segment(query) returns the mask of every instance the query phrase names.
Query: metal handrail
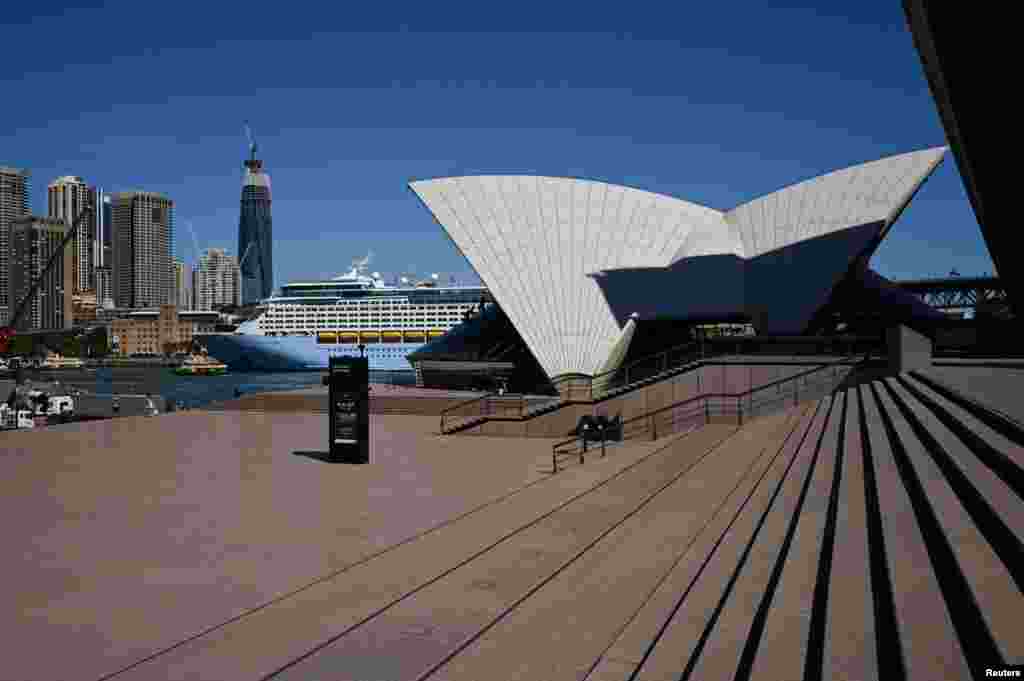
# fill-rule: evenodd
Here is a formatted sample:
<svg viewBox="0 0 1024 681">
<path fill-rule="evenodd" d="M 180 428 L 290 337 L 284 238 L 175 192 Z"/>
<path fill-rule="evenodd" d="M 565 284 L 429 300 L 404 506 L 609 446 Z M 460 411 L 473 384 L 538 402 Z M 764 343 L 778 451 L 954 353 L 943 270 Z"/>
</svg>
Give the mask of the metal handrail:
<svg viewBox="0 0 1024 681">
<path fill-rule="evenodd" d="M 630 373 L 635 371 L 638 366 L 648 363 L 653 359 L 660 359 L 658 373 L 663 372 L 705 359 L 731 354 L 730 349 L 734 344 L 736 354 L 743 354 L 743 347 L 748 341 L 759 337 L 736 336 L 736 337 L 723 336 L 719 337 L 706 337 L 699 340 L 689 341 L 635 360 L 626 365 L 591 376 L 590 399 L 597 399 L 596 389 L 605 389 L 608 383 L 618 374 L 623 374 L 624 380 L 621 387 L 631 385 Z M 866 340 L 876 340 L 872 338 L 851 335 L 837 338 L 821 339 L 810 337 L 785 338 L 785 342 L 811 345 L 823 342 L 832 345 L 836 344 L 850 346 Z M 668 357 L 685 348 L 696 348 L 695 352 L 685 356 L 681 361 L 669 366 Z M 574 376 L 567 376 L 553 380 L 552 384 L 556 387 L 562 383 L 577 378 Z M 644 379 L 638 379 L 634 376 L 632 382 Z M 604 385 L 598 385 L 603 381 Z"/>
<path fill-rule="evenodd" d="M 481 396 L 457 404 L 442 411 L 440 419 L 440 432 L 444 433 L 448 420 L 453 417 L 472 417 L 488 416 L 492 409 L 492 402 L 499 401 L 505 404 L 514 402 L 517 408 L 514 416 L 521 418 L 525 415 L 527 408 L 526 396 L 520 393 L 507 393 L 501 394 L 494 392 L 489 392 Z M 450 412 L 472 405 L 479 402 L 480 408 L 472 413 L 464 414 L 451 414 Z M 505 417 L 509 416 L 506 409 Z"/>
<path fill-rule="evenodd" d="M 707 394 L 708 398 L 733 399 L 737 400 L 737 412 L 740 412 L 739 402 L 757 392 L 774 388 L 833 366 L 846 362 L 857 353 L 847 353 L 834 362 L 816 366 L 812 369 L 739 393 Z M 451 416 L 450 412 L 474 403 L 480 403 L 482 408 L 471 414 L 465 414 L 461 416 L 476 417 L 487 416 L 489 401 L 495 398 L 509 398 L 513 395 L 502 396 L 492 392 L 456 405 L 442 412 L 441 423 L 441 433 L 448 424 L 446 415 Z M 680 363 L 672 369 L 681 369 L 689 366 L 696 369 L 702 364 L 715 358 L 732 354 L 727 352 L 707 353 L 702 350 L 703 355 L 690 357 L 688 361 Z M 523 418 L 528 410 L 525 398 L 520 397 L 519 417 Z M 606 394 L 595 395 L 592 384 L 589 401 L 593 402 L 602 398 Z M 864 352 L 866 357 L 873 351 L 869 349 Z M 658 356 L 653 354 L 640 362 Z M 606 376 L 616 372 L 606 372 L 600 375 Z M 676 350 L 687 346 L 681 345 L 674 348 Z M 627 383 L 620 387 L 626 388 L 631 384 Z M 698 376 L 698 390 L 700 390 L 700 382 Z M 702 398 L 703 393 L 693 399 Z M 561 380 L 571 380 L 572 376 Z M 515 418 L 507 414 L 506 418 Z M 636 366 L 635 362 L 629 366 Z"/>
<path fill-rule="evenodd" d="M 474 403 L 483 401 L 493 393 L 488 392 L 483 395 L 461 402 L 446 409 L 442 410 L 440 417 L 440 431 L 443 433 L 445 429 L 446 416 L 451 412 Z"/>
<path fill-rule="evenodd" d="M 617 367 L 613 369 L 590 376 L 591 387 L 590 392 L 590 398 L 594 399 L 594 386 L 602 379 L 610 380 L 615 376 L 622 373 L 625 377 L 624 385 L 629 383 L 629 372 L 636 367 L 653 359 L 663 359 L 665 365 L 660 371 L 668 371 L 668 357 L 673 353 L 685 348 L 701 346 L 701 351 L 695 355 L 703 358 L 703 345 L 695 341 L 690 341 L 635 360 L 624 366 Z M 575 378 L 574 376 L 568 376 L 552 380 L 552 385 L 556 387 L 560 384 Z M 679 366 L 686 363 L 682 362 Z"/>
<path fill-rule="evenodd" d="M 651 426 L 652 440 L 657 440 L 656 417 L 666 412 L 676 410 L 689 404 L 697 405 L 703 403 L 705 425 L 710 422 L 711 412 L 711 399 L 736 399 L 737 408 L 738 426 L 742 425 L 742 400 L 746 397 L 751 397 L 756 393 L 774 388 L 779 389 L 787 383 L 794 383 L 813 374 L 828 370 L 850 362 L 854 355 L 845 355 L 840 359 L 785 378 L 737 393 L 703 393 L 630 418 L 620 422 L 624 440 L 627 425 L 646 420 Z M 558 471 L 556 456 L 570 452 L 559 451 L 560 447 L 574 443 L 581 439 L 584 435 L 578 434 L 552 446 L 552 464 L 553 473 Z M 581 445 L 579 455 L 582 464 L 586 451 L 585 446 Z M 856 363 L 861 364 L 870 358 L 870 350 Z M 794 404 L 799 404 L 799 391 L 794 389 Z"/>
</svg>

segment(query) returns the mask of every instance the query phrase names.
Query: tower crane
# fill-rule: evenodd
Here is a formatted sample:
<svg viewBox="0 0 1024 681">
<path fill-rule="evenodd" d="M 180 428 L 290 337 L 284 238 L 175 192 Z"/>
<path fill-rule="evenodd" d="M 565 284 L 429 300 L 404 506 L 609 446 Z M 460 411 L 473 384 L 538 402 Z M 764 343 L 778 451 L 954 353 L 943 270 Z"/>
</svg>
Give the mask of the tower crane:
<svg viewBox="0 0 1024 681">
<path fill-rule="evenodd" d="M 84 224 L 91 214 L 93 208 L 91 196 L 86 202 L 59 245 L 50 256 L 39 275 L 29 286 L 26 295 L 12 309 L 6 327 L 0 327 L 0 353 L 5 353 L 9 351 L 11 341 L 17 334 L 16 327 L 25 313 L 29 308 L 30 301 L 34 298 L 40 287 L 53 267 L 62 256 L 67 246 L 75 237 L 79 228 Z M 66 296 L 71 292 L 65 292 Z"/>
</svg>

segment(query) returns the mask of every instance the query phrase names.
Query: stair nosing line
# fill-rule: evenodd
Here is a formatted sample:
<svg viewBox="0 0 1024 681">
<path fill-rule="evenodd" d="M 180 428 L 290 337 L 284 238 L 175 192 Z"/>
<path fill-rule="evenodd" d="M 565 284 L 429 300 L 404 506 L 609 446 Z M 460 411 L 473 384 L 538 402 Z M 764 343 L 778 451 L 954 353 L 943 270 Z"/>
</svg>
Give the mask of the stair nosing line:
<svg viewBox="0 0 1024 681">
<path fill-rule="evenodd" d="M 657 455 L 665 453 L 670 447 L 690 434 L 700 432 L 699 430 L 689 431 L 657 448 L 606 479 L 576 495 L 523 525 L 505 534 L 492 543 L 434 577 L 376 610 L 365 618 L 298 657 L 293 659 L 270 673 L 260 677 L 260 681 L 270 681 L 274 677 L 315 654 L 353 631 L 384 612 L 471 562 L 517 534 L 533 526 L 586 495 L 602 487 Z M 552 479 L 553 475 L 548 475 L 533 482 L 502 497 L 495 503 L 499 503 L 532 485 Z M 705 454 L 709 453 L 735 434 L 735 431 L 728 433 Z M 467 513 L 450 520 L 454 522 L 468 515 Z M 423 535 L 441 527 L 440 525 L 423 533 Z M 395 548 L 400 545 L 396 545 L 387 549 Z"/>
<path fill-rule="evenodd" d="M 679 564 L 732 496 L 735 491 L 743 484 L 751 470 L 755 468 L 770 448 L 766 446 L 753 460 L 733 487 L 722 499 L 714 511 L 700 529 L 696 531 L 690 541 L 656 583 L 634 611 L 617 630 L 609 643 L 582 677 L 584 681 L 592 674 L 621 636 L 674 571 Z M 762 479 L 783 449 L 785 444 L 793 432 L 799 428 L 801 418 L 806 415 L 806 408 L 797 410 L 794 414 L 795 420 L 792 415 L 783 427 L 789 430 L 786 436 L 779 444 L 778 451 L 772 457 L 765 469 L 765 473 L 755 483 L 752 489 L 756 489 Z"/>
<path fill-rule="evenodd" d="M 872 382 L 869 386 L 873 394 L 893 455 L 893 460 L 910 503 L 935 577 L 945 602 L 945 606 L 969 667 L 981 669 L 996 662 L 1006 663 L 987 624 L 966 578 L 963 573 L 924 488 L 900 438 L 890 415 L 881 401 L 878 390 Z"/>
<path fill-rule="evenodd" d="M 985 441 L 982 437 L 966 426 L 948 410 L 900 375 L 897 379 L 903 388 L 909 392 L 934 414 L 948 429 L 954 433 L 972 453 L 1024 501 L 1024 471 L 1011 459 L 1002 452 Z M 950 399 L 934 388 L 930 388 L 949 402 L 966 412 L 987 428 L 991 426 L 955 401 Z M 991 429 L 1005 438 L 997 429 Z"/>
<path fill-rule="evenodd" d="M 1024 593 L 1024 544 L 1003 521 L 977 488 L 956 464 L 942 446 L 903 402 L 902 398 L 896 394 L 887 380 L 884 384 L 891 398 L 922 444 L 925 451 L 938 468 L 964 510 L 982 535 L 1002 561 L 1019 589 Z M 949 423 L 942 422 L 947 428 Z"/>
<path fill-rule="evenodd" d="M 345 573 L 408 544 L 412 543 L 487 508 L 504 502 L 518 494 L 552 478 L 549 474 L 482 503 L 413 535 L 351 563 L 223 621 L 208 627 L 195 634 L 163 648 L 121 668 L 97 677 L 96 681 L 106 681 L 127 672 L 152 660 L 280 602 L 284 601 L 318 585 L 336 578 Z M 688 431 L 681 436 L 648 453 L 598 484 L 584 491 L 526 525 L 513 531 L 509 536 L 539 521 L 580 497 L 603 486 L 607 483 L 662 452 L 673 443 L 696 431 Z M 381 611 L 391 607 L 399 601 L 395 601 L 385 606 Z M 485 551 L 507 538 L 503 537 L 489 547 Z M 282 671 L 288 667 L 283 667 L 266 678 Z M 350 628 L 361 626 L 364 620 Z M 375 612 L 370 619 L 380 613 Z"/>
<path fill-rule="evenodd" d="M 822 446 L 835 410 L 836 399 L 833 395 L 807 472 L 793 513 L 790 518 L 789 524 L 770 576 L 757 609 L 754 615 L 738 664 L 734 679 L 747 681 L 753 669 L 754 660 L 762 639 L 768 616 L 768 611 L 775 594 L 800 520 L 807 495 L 814 477 Z M 738 566 L 737 574 L 742 566 Z M 683 678 L 689 678 L 686 673 Z"/>
<path fill-rule="evenodd" d="M 910 376 L 921 382 L 950 401 L 969 412 L 988 426 L 1019 445 L 1024 447 L 1024 425 L 998 409 L 975 400 L 935 378 L 918 371 L 909 371 Z"/>
<path fill-rule="evenodd" d="M 670 611 L 627 680 L 634 681 L 660 641 L 688 596 L 730 531 L 741 515 L 772 467 L 768 466 L 763 473 L 729 523 L 723 530 L 691 580 Z M 780 478 L 766 508 L 766 512 L 770 509 L 790 471 L 798 458 L 802 446 L 813 426 L 821 407 L 820 400 L 808 421 L 800 440 Z M 799 428 L 792 430 L 783 441 L 776 456 L 780 455 L 789 439 Z"/>
<path fill-rule="evenodd" d="M 849 393 L 844 389 L 842 409 L 838 426 L 834 472 L 819 556 L 818 570 L 812 598 L 812 606 L 804 668 L 804 681 L 820 681 L 823 676 L 828 617 L 830 585 L 838 519 L 839 499 L 843 476 L 843 468 L 845 460 L 846 428 L 849 406 Z"/>
<path fill-rule="evenodd" d="M 431 676 L 500 622 L 534 594 L 556 578 L 608 535 L 620 527 L 655 499 L 661 493 L 714 453 L 740 430 L 735 429 L 709 448 L 700 457 L 671 478 L 644 499 L 634 508 L 588 543 L 546 577 L 532 587 L 524 594 L 502 610 L 496 617 L 461 642 L 441 660 L 433 664 L 414 678 L 414 681 L 424 681 Z"/>
<path fill-rule="evenodd" d="M 868 541 L 869 571 L 875 627 L 876 661 L 880 672 L 884 665 L 893 671 L 893 678 L 906 678 L 906 663 L 895 605 L 895 600 L 881 516 L 880 500 L 877 484 L 877 478 L 861 384 L 855 387 L 858 405 L 865 502 L 866 526 Z"/>
</svg>

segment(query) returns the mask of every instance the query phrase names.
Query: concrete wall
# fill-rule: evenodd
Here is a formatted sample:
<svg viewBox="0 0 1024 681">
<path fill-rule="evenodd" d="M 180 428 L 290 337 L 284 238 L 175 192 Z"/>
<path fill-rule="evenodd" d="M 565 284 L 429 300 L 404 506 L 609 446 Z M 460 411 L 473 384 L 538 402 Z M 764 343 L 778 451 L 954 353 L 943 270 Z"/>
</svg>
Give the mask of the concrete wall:
<svg viewBox="0 0 1024 681">
<path fill-rule="evenodd" d="M 932 366 L 932 341 L 927 337 L 905 326 L 897 326 L 887 329 L 887 343 L 889 358 L 889 368 L 894 374 L 917 369 L 926 369 Z"/>
<path fill-rule="evenodd" d="M 75 414 L 82 417 L 101 418 L 111 418 L 115 416 L 112 395 L 80 395 L 73 397 L 75 404 Z M 153 395 L 149 397 L 142 395 L 118 395 L 120 407 L 116 415 L 121 417 L 145 415 L 149 400 L 160 413 L 167 412 L 166 400 L 161 395 Z"/>
<path fill-rule="evenodd" d="M 476 427 L 455 433 L 459 435 L 488 435 L 492 436 L 560 438 L 570 436 L 583 415 L 601 415 L 611 418 L 619 417 L 625 422 L 636 417 L 709 393 L 742 393 L 810 370 L 823 363 L 785 364 L 756 364 L 752 357 L 749 364 L 740 363 L 745 359 L 739 356 L 734 362 L 706 366 L 602 401 L 565 404 L 557 410 L 525 420 L 488 421 Z M 644 429 L 652 427 L 658 437 L 697 420 L 698 410 L 701 424 L 704 418 L 703 405 L 690 404 L 665 412 L 646 424 L 639 423 L 628 427 Z M 736 422 L 735 414 L 722 417 L 713 415 L 712 421 Z M 794 358 L 774 358 L 775 362 L 794 361 Z M 792 390 L 791 384 L 784 389 Z"/>
<path fill-rule="evenodd" d="M 561 399 L 566 401 L 589 400 L 592 393 L 592 379 L 588 376 L 580 376 L 574 375 L 556 379 L 555 386 Z"/>
</svg>

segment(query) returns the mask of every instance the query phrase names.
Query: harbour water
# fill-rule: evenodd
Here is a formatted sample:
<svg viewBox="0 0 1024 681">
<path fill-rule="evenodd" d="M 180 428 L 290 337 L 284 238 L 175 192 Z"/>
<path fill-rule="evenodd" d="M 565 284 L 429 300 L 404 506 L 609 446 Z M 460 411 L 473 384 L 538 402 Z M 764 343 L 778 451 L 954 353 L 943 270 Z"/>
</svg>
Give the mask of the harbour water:
<svg viewBox="0 0 1024 681">
<path fill-rule="evenodd" d="M 24 376 L 34 382 L 57 383 L 64 389 L 71 388 L 99 395 L 124 394 L 148 394 L 164 396 L 168 404 L 182 403 L 186 408 L 201 408 L 211 403 L 235 398 L 237 393 L 245 394 L 298 389 L 321 385 L 325 371 L 264 373 L 248 372 L 231 372 L 221 376 L 177 376 L 167 367 L 119 367 L 90 370 L 26 371 Z M 415 385 L 414 372 L 380 372 L 370 371 L 370 381 L 378 384 Z"/>
</svg>

